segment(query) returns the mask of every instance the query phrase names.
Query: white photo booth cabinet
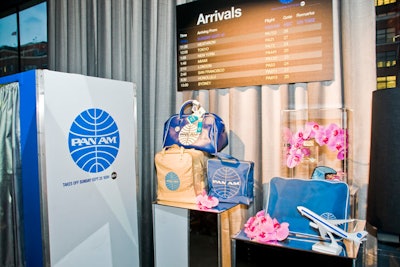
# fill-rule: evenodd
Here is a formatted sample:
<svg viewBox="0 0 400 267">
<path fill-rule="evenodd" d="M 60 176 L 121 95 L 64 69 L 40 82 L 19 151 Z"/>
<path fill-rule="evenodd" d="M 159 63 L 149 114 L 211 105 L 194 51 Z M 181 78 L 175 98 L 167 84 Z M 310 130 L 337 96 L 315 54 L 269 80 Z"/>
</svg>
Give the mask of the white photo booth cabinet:
<svg viewBox="0 0 400 267">
<path fill-rule="evenodd" d="M 135 153 L 136 149 L 135 108 L 135 87 L 134 83 L 44 70 L 34 70 L 0 78 L 0 84 L 16 83 L 19 89 L 19 123 L 16 132 L 20 126 L 20 137 L 21 173 L 20 177 L 21 199 L 21 239 L 24 263 L 27 267 L 44 266 L 139 266 L 139 257 L 136 186 Z"/>
</svg>

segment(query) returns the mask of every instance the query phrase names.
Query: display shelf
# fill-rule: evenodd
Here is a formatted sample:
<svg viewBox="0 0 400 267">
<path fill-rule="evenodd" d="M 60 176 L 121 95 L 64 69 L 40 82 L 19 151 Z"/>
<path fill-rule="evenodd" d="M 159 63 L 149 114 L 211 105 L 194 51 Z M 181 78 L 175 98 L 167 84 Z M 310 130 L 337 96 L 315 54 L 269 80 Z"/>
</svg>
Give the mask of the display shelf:
<svg viewBox="0 0 400 267">
<path fill-rule="evenodd" d="M 239 204 L 221 203 L 215 208 L 205 210 L 201 209 L 195 204 L 163 201 L 153 202 L 154 251 L 155 267 L 167 267 L 206 266 L 231 267 L 231 232 L 238 232 L 239 229 L 233 229 L 229 221 L 229 214 L 240 208 Z"/>
<path fill-rule="evenodd" d="M 341 254 L 335 255 L 313 251 L 312 246 L 319 240 L 303 237 L 293 236 L 289 236 L 286 240 L 282 241 L 271 242 L 266 244 L 253 241 L 249 239 L 242 230 L 232 238 L 231 252 L 232 258 L 232 267 L 242 267 L 261 266 L 266 264 L 266 262 L 278 262 L 283 266 L 292 266 L 295 259 L 296 265 L 312 267 L 313 266 L 325 266 L 323 267 L 338 266 L 344 267 L 356 266 L 357 262 L 361 260 L 362 256 L 360 245 L 346 240 L 340 243 L 343 249 Z M 365 221 L 359 220 L 351 226 L 352 231 L 358 231 L 365 228 Z"/>
</svg>

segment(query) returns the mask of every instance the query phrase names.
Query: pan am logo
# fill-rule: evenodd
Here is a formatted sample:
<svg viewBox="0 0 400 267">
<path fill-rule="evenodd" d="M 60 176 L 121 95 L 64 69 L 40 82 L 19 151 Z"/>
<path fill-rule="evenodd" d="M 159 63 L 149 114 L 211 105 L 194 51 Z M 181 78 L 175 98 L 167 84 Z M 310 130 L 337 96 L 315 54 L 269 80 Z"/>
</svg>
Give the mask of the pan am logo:
<svg viewBox="0 0 400 267">
<path fill-rule="evenodd" d="M 118 128 L 113 118 L 106 112 L 100 109 L 96 109 L 92 108 L 84 111 L 76 117 L 70 128 L 69 135 L 69 148 L 71 156 L 76 164 L 83 170 L 87 172 L 94 173 L 100 172 L 106 170 L 114 161 L 118 153 L 120 140 Z"/>
<path fill-rule="evenodd" d="M 223 167 L 216 170 L 212 177 L 212 182 L 213 190 L 220 198 L 225 199 L 231 198 L 237 195 L 240 189 L 241 184 L 241 180 L 239 174 L 233 168 L 227 167 Z"/>
</svg>

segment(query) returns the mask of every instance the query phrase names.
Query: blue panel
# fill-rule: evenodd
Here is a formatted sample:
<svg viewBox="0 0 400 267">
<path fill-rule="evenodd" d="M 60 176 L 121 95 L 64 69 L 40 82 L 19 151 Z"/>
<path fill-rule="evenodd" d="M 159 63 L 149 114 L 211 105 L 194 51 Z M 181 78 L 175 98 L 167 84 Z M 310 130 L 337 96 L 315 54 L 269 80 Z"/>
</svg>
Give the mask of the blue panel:
<svg viewBox="0 0 400 267">
<path fill-rule="evenodd" d="M 18 82 L 20 90 L 20 116 L 21 138 L 22 172 L 22 187 L 24 231 L 24 243 L 26 267 L 43 266 L 42 234 L 41 225 L 40 198 L 40 191 L 38 163 L 37 123 L 36 118 L 36 70 L 32 70 L 0 78 L 0 84 Z"/>
</svg>

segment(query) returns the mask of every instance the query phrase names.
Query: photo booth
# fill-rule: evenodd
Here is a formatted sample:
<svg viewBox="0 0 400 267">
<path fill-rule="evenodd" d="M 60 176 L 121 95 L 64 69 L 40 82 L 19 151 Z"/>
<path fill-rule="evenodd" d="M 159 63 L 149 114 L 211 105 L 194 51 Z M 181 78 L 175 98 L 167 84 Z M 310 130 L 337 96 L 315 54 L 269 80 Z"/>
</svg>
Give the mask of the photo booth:
<svg viewBox="0 0 400 267">
<path fill-rule="evenodd" d="M 36 266 L 139 266 L 139 255 L 136 188 L 136 117 L 135 83 L 45 70 L 32 70 L 0 78 L 0 84 L 14 84 L 18 89 L 15 104 L 19 122 L 15 124 L 15 132 L 21 144 L 15 144 L 15 148 L 20 151 L 20 166 L 16 166 L 16 188 L 21 190 L 16 199 L 20 198 L 21 202 L 18 208 L 21 226 L 18 232 L 22 245 L 23 259 L 27 267 Z"/>
</svg>

